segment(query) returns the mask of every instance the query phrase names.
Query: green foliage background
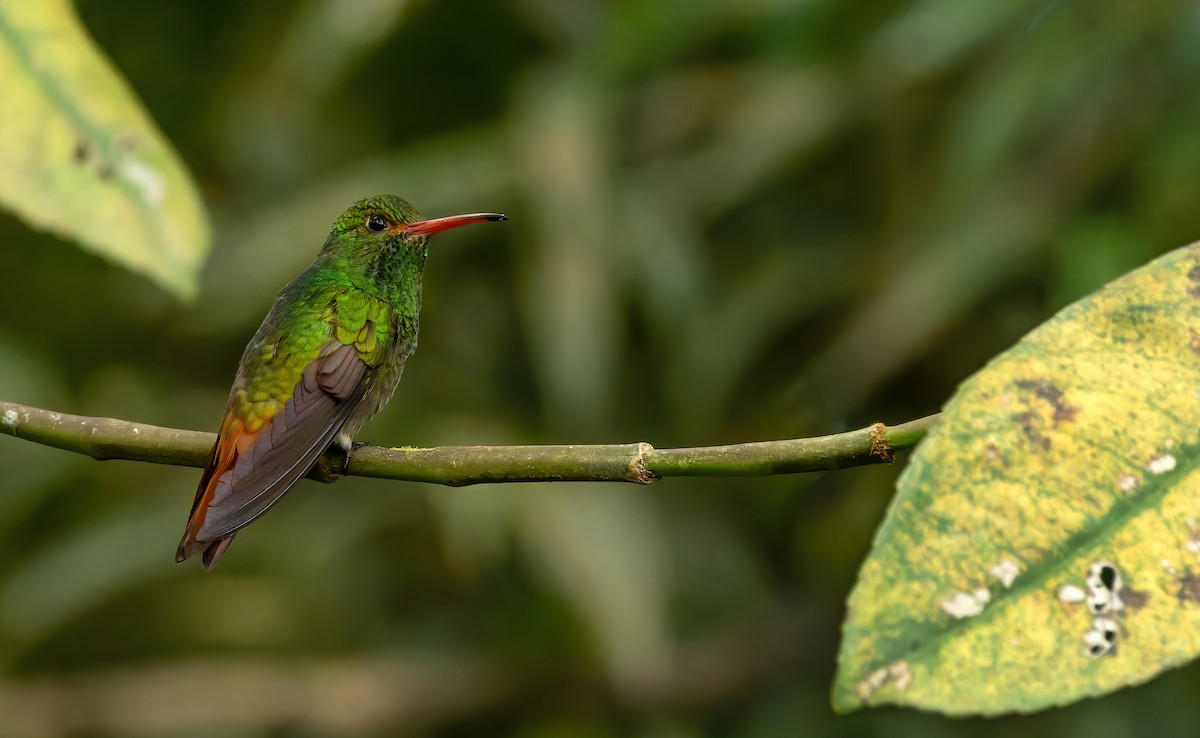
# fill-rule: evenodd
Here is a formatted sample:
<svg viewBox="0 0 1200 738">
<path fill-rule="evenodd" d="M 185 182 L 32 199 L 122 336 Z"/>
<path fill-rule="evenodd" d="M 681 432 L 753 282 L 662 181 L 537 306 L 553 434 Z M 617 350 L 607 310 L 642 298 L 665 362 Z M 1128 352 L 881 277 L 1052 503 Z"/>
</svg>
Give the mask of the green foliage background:
<svg viewBox="0 0 1200 738">
<path fill-rule="evenodd" d="M 422 341 L 394 401 L 363 438 L 392 445 L 647 441 L 661 447 L 802 436 L 933 412 L 960 381 L 1062 305 L 1199 233 L 1200 11 L 1186 3 L 960 2 L 466 0 L 154 3 L 92 0 L 78 4 L 83 20 L 193 171 L 213 215 L 215 242 L 196 303 L 184 305 L 141 278 L 0 215 L 0 397 L 39 406 L 182 427 L 215 428 L 239 353 L 278 288 L 311 258 L 340 209 L 362 195 L 397 192 L 431 216 L 474 210 L 505 210 L 512 222 L 438 237 L 427 269 Z M 0 735 L 276 735 L 589 736 L 1000 735 L 1031 730 L 1090 735 L 1191 735 L 1200 673 L 1185 668 L 1144 687 L 1021 721 L 961 721 L 888 708 L 836 718 L 827 702 L 845 598 L 891 494 L 895 467 L 751 480 L 668 480 L 648 489 L 614 485 L 501 486 L 456 490 L 350 479 L 328 488 L 308 483 L 240 538 L 215 573 L 171 562 L 199 472 L 120 462 L 103 463 L 5 438 L 0 458 Z"/>
</svg>

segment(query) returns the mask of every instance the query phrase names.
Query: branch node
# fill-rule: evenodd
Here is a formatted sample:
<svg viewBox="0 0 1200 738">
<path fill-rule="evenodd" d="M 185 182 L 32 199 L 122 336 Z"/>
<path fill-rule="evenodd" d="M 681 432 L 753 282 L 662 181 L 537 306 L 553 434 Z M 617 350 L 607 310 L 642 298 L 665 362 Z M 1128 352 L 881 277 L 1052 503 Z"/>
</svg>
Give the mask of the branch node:
<svg viewBox="0 0 1200 738">
<path fill-rule="evenodd" d="M 644 442 L 639 442 L 636 456 L 629 462 L 626 478 L 632 482 L 645 485 L 657 481 L 660 477 L 650 470 L 647 463 L 650 456 L 655 450 L 651 444 Z"/>
<path fill-rule="evenodd" d="M 894 462 L 894 454 L 886 436 L 887 426 L 881 422 L 877 422 L 871 427 L 870 438 L 871 445 L 869 455 L 882 461 L 881 462 L 890 464 Z"/>
</svg>

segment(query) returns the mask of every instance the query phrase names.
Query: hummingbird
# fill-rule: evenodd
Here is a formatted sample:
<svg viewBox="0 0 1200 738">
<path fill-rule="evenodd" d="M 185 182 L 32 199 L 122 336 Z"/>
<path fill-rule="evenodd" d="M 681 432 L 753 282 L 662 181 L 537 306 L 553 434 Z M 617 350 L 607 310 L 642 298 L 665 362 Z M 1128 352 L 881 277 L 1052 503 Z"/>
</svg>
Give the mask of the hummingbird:
<svg viewBox="0 0 1200 738">
<path fill-rule="evenodd" d="M 474 213 L 425 220 L 409 202 L 391 194 L 361 199 L 339 216 L 316 259 L 281 291 L 242 355 L 213 450 L 201 479 L 176 556 L 178 563 L 200 552 L 205 569 L 211 569 L 222 558 L 236 533 L 275 505 L 334 443 L 344 449 L 348 465 L 354 438 L 363 425 L 388 403 L 396 388 L 406 362 L 417 346 L 423 275 L 431 234 L 478 222 L 508 220 L 501 213 Z"/>
</svg>

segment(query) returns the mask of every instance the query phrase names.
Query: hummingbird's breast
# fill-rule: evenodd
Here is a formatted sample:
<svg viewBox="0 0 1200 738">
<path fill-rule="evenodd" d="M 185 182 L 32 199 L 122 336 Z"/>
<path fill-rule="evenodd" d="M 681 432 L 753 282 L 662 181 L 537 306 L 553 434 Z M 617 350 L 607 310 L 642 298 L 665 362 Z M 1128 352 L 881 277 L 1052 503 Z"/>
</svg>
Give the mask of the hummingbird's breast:
<svg viewBox="0 0 1200 738">
<path fill-rule="evenodd" d="M 399 310 L 391 309 L 391 334 L 394 338 L 385 358 L 377 367 L 360 406 L 348 420 L 339 436 L 339 442 L 348 447 L 366 422 L 383 408 L 391 399 L 400 381 L 406 361 L 416 349 L 419 330 L 419 317 L 403 315 Z"/>
</svg>

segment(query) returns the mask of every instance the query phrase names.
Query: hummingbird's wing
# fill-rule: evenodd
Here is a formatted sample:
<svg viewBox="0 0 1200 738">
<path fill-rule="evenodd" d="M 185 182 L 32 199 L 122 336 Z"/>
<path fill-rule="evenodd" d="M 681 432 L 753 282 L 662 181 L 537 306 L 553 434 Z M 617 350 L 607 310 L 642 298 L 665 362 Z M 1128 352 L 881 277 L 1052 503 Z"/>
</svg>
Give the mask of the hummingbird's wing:
<svg viewBox="0 0 1200 738">
<path fill-rule="evenodd" d="M 329 341 L 316 359 L 306 366 L 283 408 L 253 433 L 230 406 L 220 430 L 212 459 L 203 477 L 176 557 L 179 562 L 203 550 L 206 568 L 216 564 L 234 534 L 276 503 L 309 469 L 330 444 L 361 402 L 373 373 L 354 344 L 345 344 L 335 338 Z"/>
</svg>

